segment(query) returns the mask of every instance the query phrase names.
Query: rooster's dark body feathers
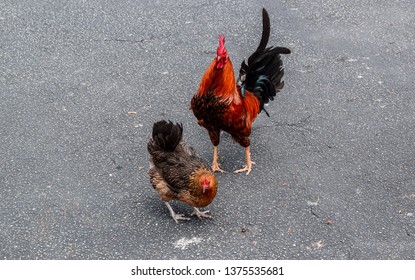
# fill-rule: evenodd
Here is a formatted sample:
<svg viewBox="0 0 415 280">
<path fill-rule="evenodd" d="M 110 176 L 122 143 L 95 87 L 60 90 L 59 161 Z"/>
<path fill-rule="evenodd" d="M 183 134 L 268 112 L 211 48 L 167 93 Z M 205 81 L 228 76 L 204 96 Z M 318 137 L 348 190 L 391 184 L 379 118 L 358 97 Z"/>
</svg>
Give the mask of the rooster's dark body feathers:
<svg viewBox="0 0 415 280">
<path fill-rule="evenodd" d="M 267 47 L 270 33 L 270 20 L 267 12 L 263 8 L 263 28 L 261 40 L 257 49 L 247 60 L 242 62 L 237 81 L 236 81 L 232 64 L 226 49 L 224 36 L 219 36 L 219 46 L 217 50 L 217 55 L 204 74 L 198 89 L 191 101 L 191 108 L 200 125 L 208 130 L 211 141 L 214 146 L 214 157 L 212 166 L 214 171 L 222 171 L 217 161 L 217 154 L 221 130 L 228 132 L 240 145 L 246 148 L 247 167 L 238 171 L 246 171 L 250 172 L 252 163 L 250 159 L 250 136 L 253 122 L 262 109 L 269 115 L 263 106 L 275 98 L 276 93 L 282 89 L 284 85 L 283 79 L 284 71 L 280 54 L 289 54 L 290 50 L 283 47 Z"/>
</svg>

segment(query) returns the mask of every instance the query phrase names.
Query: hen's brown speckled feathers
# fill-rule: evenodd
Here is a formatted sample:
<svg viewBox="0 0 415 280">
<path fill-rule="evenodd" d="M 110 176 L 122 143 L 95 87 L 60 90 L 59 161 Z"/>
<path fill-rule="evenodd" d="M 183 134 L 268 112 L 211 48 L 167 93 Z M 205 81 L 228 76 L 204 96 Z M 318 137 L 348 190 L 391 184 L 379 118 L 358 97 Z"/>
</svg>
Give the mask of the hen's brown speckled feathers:
<svg viewBox="0 0 415 280">
<path fill-rule="evenodd" d="M 196 152 L 193 148 L 185 146 L 182 138 L 183 130 L 182 125 L 164 121 L 159 121 L 153 125 L 152 139 L 148 142 L 148 150 L 150 154 L 150 168 L 148 173 L 153 186 L 160 195 L 163 201 L 176 200 L 182 201 L 193 207 L 204 207 L 210 204 L 216 195 L 218 184 L 212 169 L 206 161 L 196 156 Z M 175 214 L 173 210 L 168 206 L 173 218 L 177 221 L 177 219 L 184 219 L 179 215 Z M 209 217 L 195 209 L 195 214 L 199 217 Z"/>
</svg>

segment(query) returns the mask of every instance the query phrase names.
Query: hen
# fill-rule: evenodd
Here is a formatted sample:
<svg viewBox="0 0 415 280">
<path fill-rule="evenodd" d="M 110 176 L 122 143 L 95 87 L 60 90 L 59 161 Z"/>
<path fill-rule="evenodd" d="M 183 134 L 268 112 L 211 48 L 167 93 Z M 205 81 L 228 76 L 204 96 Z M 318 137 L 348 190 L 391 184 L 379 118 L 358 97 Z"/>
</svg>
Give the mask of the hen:
<svg viewBox="0 0 415 280">
<path fill-rule="evenodd" d="M 269 116 L 263 105 L 273 100 L 275 96 L 284 86 L 283 78 L 284 72 L 283 65 L 280 54 L 287 54 L 291 52 L 288 48 L 280 47 L 267 47 L 270 31 L 270 21 L 267 11 L 263 8 L 263 28 L 261 41 L 255 52 L 248 58 L 247 62 L 243 61 L 239 73 L 239 77 L 236 83 L 233 67 L 224 44 L 225 40 L 223 35 L 219 36 L 219 46 L 217 50 L 217 55 L 205 72 L 198 89 L 191 101 L 191 108 L 200 125 L 207 129 L 214 148 L 213 162 L 212 166 L 213 170 L 223 172 L 218 163 L 218 148 L 221 131 L 226 131 L 241 145 L 245 148 L 246 164 L 244 168 L 235 171 L 236 173 L 247 171 L 246 175 L 250 174 L 253 163 L 250 156 L 250 138 L 252 123 L 262 109 Z"/>
<path fill-rule="evenodd" d="M 148 151 L 150 155 L 150 168 L 148 172 L 152 186 L 153 186 L 167 206 L 173 219 L 178 223 L 178 220 L 190 220 L 182 214 L 176 214 L 169 203 L 170 200 L 178 200 L 186 203 L 194 208 L 192 215 L 196 215 L 199 218 L 212 218 L 208 211 L 201 212 L 197 207 L 204 207 L 210 204 L 216 195 L 218 186 L 218 183 L 212 169 L 206 161 L 196 156 L 195 150 L 190 147 L 186 147 L 182 139 L 183 129 L 181 124 L 175 124 L 163 120 L 153 124 L 152 138 L 148 143 Z"/>
</svg>

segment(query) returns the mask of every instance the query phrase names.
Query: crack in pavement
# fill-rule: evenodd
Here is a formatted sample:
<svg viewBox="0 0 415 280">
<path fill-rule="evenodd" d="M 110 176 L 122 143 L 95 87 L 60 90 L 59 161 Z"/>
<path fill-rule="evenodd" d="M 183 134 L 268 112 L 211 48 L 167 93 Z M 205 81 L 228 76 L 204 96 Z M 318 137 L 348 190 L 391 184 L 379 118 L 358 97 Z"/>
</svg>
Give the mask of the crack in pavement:
<svg viewBox="0 0 415 280">
<path fill-rule="evenodd" d="M 297 128 L 301 131 L 306 130 L 304 131 L 312 132 L 312 129 L 305 126 L 309 124 L 309 122 L 307 122 L 311 117 L 311 115 L 309 115 L 302 119 L 301 119 L 297 122 L 292 123 L 286 122 L 279 123 L 279 122 L 274 123 L 271 125 L 266 125 L 259 127 L 258 128 L 258 129 L 274 127 L 290 127 Z"/>
</svg>

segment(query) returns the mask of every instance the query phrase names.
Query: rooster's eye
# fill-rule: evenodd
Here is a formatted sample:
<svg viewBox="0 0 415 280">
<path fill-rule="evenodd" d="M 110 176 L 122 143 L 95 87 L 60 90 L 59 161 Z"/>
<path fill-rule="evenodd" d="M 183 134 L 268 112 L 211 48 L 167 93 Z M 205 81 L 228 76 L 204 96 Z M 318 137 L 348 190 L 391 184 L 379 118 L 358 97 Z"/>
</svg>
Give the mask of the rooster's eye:
<svg viewBox="0 0 415 280">
<path fill-rule="evenodd" d="M 246 74 L 242 74 L 244 75 L 241 75 L 240 80 L 243 82 L 245 82 L 246 78 Z"/>
</svg>

